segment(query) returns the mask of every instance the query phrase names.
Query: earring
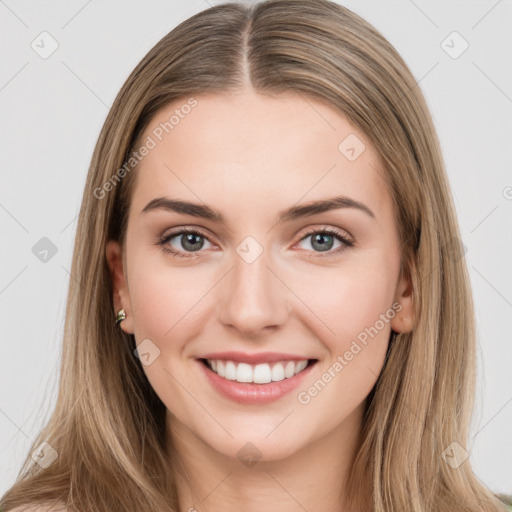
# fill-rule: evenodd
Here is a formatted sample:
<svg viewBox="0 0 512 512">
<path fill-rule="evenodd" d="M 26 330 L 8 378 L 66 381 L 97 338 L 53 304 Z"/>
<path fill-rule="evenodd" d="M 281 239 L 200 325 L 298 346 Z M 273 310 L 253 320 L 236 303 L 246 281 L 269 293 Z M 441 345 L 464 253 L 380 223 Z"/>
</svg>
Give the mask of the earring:
<svg viewBox="0 0 512 512">
<path fill-rule="evenodd" d="M 116 324 L 117 324 L 126 318 L 126 314 L 124 309 L 120 309 L 117 314 L 116 320 Z"/>
</svg>

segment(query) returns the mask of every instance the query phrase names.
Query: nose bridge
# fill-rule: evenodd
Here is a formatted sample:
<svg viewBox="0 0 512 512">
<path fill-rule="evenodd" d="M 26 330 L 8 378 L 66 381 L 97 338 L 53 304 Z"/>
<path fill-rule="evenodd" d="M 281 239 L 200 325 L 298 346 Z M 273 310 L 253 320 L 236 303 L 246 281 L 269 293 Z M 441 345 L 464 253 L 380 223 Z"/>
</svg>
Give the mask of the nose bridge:
<svg viewBox="0 0 512 512">
<path fill-rule="evenodd" d="M 265 250 L 249 236 L 238 247 L 234 256 L 232 269 L 219 290 L 217 315 L 220 322 L 229 325 L 246 334 L 255 334 L 267 327 L 275 327 L 284 323 L 288 315 L 289 307 L 287 289 L 274 274 L 273 270 L 271 251 Z"/>
</svg>

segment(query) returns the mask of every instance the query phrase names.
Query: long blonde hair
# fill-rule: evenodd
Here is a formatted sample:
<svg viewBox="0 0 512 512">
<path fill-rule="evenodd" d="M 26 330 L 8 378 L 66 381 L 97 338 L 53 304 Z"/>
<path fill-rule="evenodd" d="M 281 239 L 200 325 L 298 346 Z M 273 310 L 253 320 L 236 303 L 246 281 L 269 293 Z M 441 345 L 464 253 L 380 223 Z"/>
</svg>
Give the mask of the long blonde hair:
<svg viewBox="0 0 512 512">
<path fill-rule="evenodd" d="M 473 304 L 460 236 L 437 135 L 424 98 L 411 72 L 392 45 L 371 25 L 345 7 L 327 0 L 271 0 L 250 6 L 228 3 L 209 8 L 184 21 L 157 43 L 131 73 L 116 98 L 104 124 L 91 161 L 77 225 L 66 314 L 58 396 L 54 411 L 32 446 L 30 453 L 45 441 L 59 454 L 56 460 L 44 469 L 28 455 L 16 481 L 0 501 L 1 510 L 32 502 L 60 502 L 88 512 L 125 511 L 178 511 L 172 468 L 180 468 L 173 452 L 166 452 L 165 407 L 148 382 L 139 360 L 134 355 L 135 339 L 115 326 L 112 283 L 104 252 L 108 239 L 124 240 L 130 196 L 136 171 L 125 167 L 145 128 L 158 110 L 177 98 L 187 99 L 205 92 L 227 94 L 248 86 L 266 95 L 292 91 L 335 107 L 368 136 L 385 163 L 387 181 L 396 207 L 404 270 L 412 279 L 416 317 L 415 329 L 408 334 L 392 334 L 385 365 L 367 401 L 359 448 L 347 490 L 356 503 L 364 482 L 371 484 L 374 512 L 479 511 L 503 511 L 498 499 L 474 476 L 469 459 L 460 463 L 466 450 L 475 389 L 475 341 Z"/>
</svg>

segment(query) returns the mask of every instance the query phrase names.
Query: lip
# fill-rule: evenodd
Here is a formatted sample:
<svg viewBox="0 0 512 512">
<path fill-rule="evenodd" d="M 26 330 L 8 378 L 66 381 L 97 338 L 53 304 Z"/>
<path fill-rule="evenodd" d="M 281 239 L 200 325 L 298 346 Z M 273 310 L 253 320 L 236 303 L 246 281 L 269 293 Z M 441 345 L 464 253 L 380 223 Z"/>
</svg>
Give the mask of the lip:
<svg viewBox="0 0 512 512">
<path fill-rule="evenodd" d="M 247 383 L 241 383 L 221 377 L 210 369 L 201 359 L 196 359 L 204 374 L 210 383 L 219 393 L 235 402 L 243 404 L 264 404 L 273 402 L 290 393 L 299 386 L 303 380 L 310 372 L 315 365 L 317 361 L 309 365 L 301 372 L 288 379 L 265 384 Z M 283 354 L 278 354 L 281 359 Z"/>
<path fill-rule="evenodd" d="M 236 363 L 241 363 L 241 362 L 253 365 L 257 364 L 284 361 L 297 361 L 313 359 L 315 358 L 300 355 L 274 352 L 265 352 L 253 354 L 250 354 L 242 352 L 228 351 L 230 352 L 223 352 L 211 353 L 201 356 L 199 359 L 221 360 L 232 361 Z"/>
</svg>

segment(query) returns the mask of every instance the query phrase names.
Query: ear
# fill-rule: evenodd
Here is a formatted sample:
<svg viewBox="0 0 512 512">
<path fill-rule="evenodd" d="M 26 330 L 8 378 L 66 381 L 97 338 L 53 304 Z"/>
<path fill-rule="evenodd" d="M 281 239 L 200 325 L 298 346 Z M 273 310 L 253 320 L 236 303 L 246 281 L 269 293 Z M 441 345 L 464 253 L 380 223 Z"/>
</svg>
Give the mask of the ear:
<svg viewBox="0 0 512 512">
<path fill-rule="evenodd" d="M 413 299 L 413 293 L 412 281 L 410 277 L 410 268 L 403 268 L 395 291 L 394 303 L 399 303 L 402 307 L 397 309 L 397 313 L 391 321 L 391 329 L 397 333 L 402 333 L 409 332 L 413 329 L 415 322 L 415 315 Z"/>
<path fill-rule="evenodd" d="M 126 274 L 123 263 L 123 253 L 120 245 L 117 241 L 109 240 L 106 245 L 106 258 L 110 271 L 113 287 L 113 299 L 114 311 L 117 313 L 120 309 L 124 309 L 127 317 L 119 323 L 120 328 L 125 332 L 129 334 L 133 334 L 133 317 L 128 287 L 127 283 Z"/>
</svg>

